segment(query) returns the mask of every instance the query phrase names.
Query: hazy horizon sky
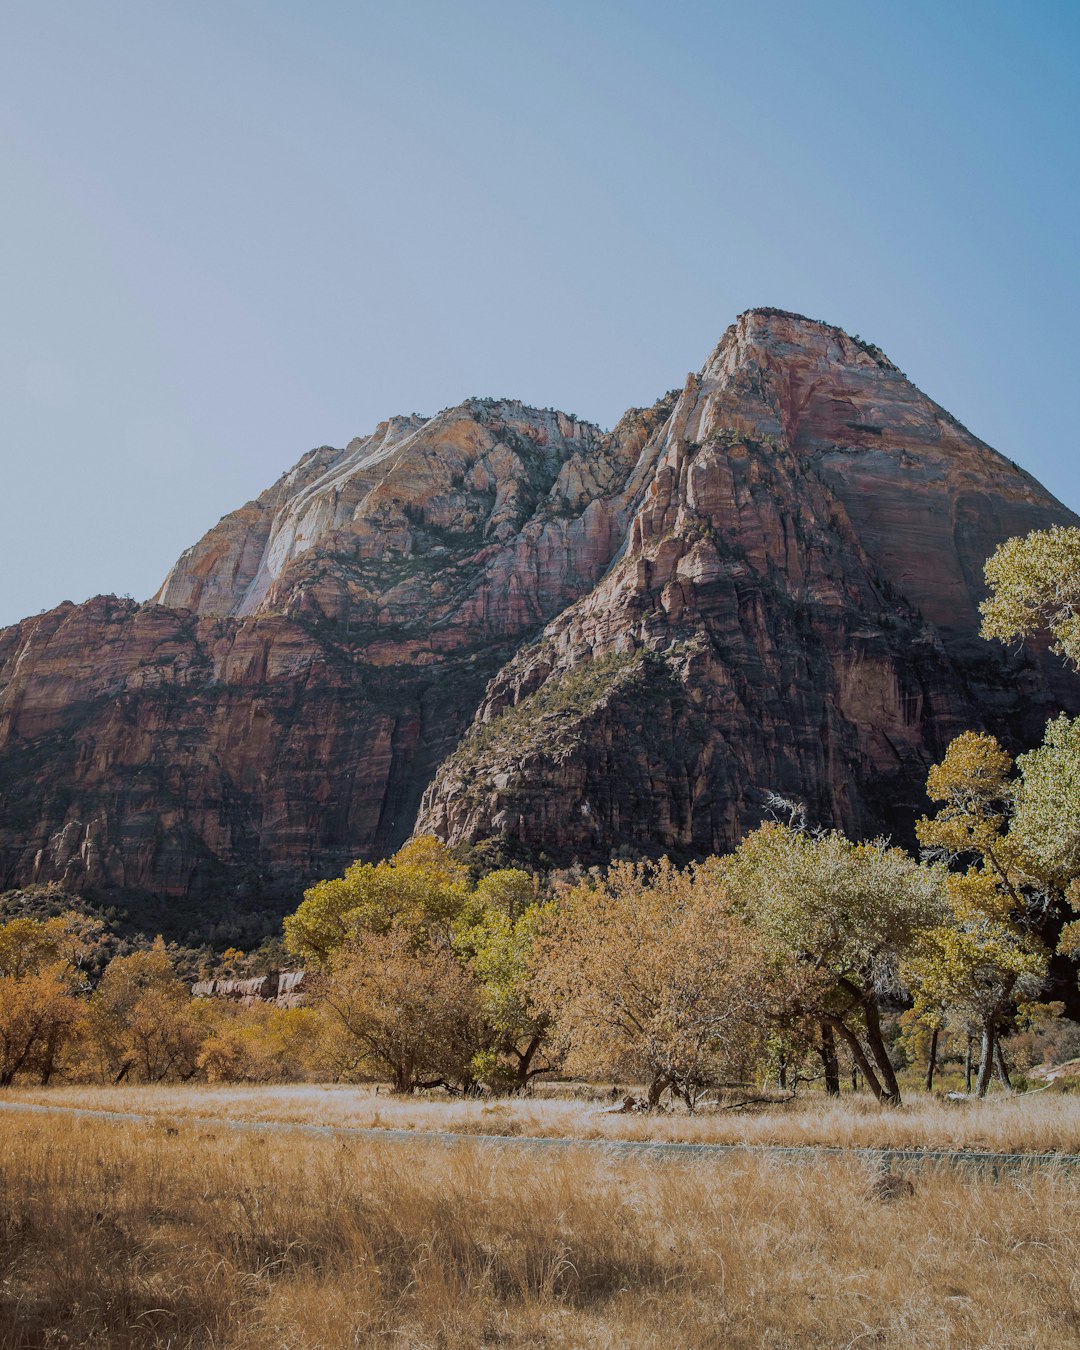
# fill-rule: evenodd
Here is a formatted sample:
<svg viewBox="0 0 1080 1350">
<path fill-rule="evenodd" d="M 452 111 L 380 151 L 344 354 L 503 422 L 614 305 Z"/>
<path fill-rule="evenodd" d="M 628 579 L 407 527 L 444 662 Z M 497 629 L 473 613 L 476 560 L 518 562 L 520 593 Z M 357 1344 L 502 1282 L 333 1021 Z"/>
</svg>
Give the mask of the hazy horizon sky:
<svg viewBox="0 0 1080 1350">
<path fill-rule="evenodd" d="M 188 0 L 181 6 L 117 0 L 7 0 L 0 12 L 0 314 L 0 450 L 6 511 L 0 539 L 0 624 L 105 590 L 148 598 L 183 549 L 318 444 L 342 445 L 396 412 L 432 413 L 472 395 L 509 396 L 612 426 L 626 407 L 648 403 L 695 371 L 738 311 L 767 304 L 828 320 L 877 343 L 921 388 L 1076 510 L 1080 496 L 1072 401 L 1080 350 L 1076 327 L 1080 6 L 1073 3 L 841 3 L 555 3 Z"/>
</svg>

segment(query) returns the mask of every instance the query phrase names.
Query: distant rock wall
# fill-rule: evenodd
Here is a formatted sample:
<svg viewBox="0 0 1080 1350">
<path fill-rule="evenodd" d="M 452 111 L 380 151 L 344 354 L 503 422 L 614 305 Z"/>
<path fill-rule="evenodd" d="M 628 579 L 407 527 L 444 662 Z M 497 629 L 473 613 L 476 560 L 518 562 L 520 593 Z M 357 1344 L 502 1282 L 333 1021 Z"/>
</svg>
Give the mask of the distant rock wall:
<svg viewBox="0 0 1080 1350">
<path fill-rule="evenodd" d="M 623 482 L 660 414 L 649 411 L 631 417 L 610 437 L 565 415 L 476 399 L 426 422 L 404 418 L 344 451 L 316 450 L 265 495 L 223 521 L 173 567 L 156 604 L 99 597 L 80 606 L 68 604 L 0 632 L 0 886 L 57 880 L 76 890 L 213 898 L 214 894 L 294 897 L 306 880 L 339 872 L 357 856 L 381 856 L 399 846 L 411 831 L 423 788 L 460 737 L 489 680 L 525 637 L 595 583 L 622 540 L 626 516 L 612 490 Z"/>
<path fill-rule="evenodd" d="M 264 976 L 245 979 L 214 979 L 195 982 L 191 989 L 192 996 L 198 998 L 216 998 L 229 1000 L 248 1007 L 261 1003 L 272 1003 L 279 1007 L 297 1007 L 304 1003 L 306 995 L 306 970 L 292 971 L 273 971 Z"/>
</svg>

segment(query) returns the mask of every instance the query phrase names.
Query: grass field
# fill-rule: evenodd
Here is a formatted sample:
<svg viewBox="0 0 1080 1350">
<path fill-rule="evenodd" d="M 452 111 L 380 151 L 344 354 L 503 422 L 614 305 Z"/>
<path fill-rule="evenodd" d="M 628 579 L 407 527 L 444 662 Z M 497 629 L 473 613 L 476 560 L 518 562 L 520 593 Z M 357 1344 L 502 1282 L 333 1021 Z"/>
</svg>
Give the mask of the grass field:
<svg viewBox="0 0 1080 1350">
<path fill-rule="evenodd" d="M 923 1094 L 911 1094 L 902 1109 L 882 1108 L 865 1093 L 831 1100 L 813 1091 L 793 1102 L 752 1111 L 715 1111 L 698 1114 L 604 1115 L 604 1101 L 526 1099 L 454 1100 L 443 1096 L 399 1098 L 369 1087 L 322 1086 L 306 1084 L 248 1087 L 224 1087 L 193 1084 L 170 1086 L 73 1087 L 9 1089 L 0 1093 L 0 1100 L 160 1114 L 171 1118 L 204 1117 L 367 1127 L 378 1126 L 484 1134 L 759 1144 L 986 1150 L 1008 1152 L 1080 1152 L 1080 1095 L 1064 1095 L 1054 1091 L 992 1096 L 985 1101 L 954 1104 Z"/>
<path fill-rule="evenodd" d="M 1041 1170 L 998 1181 L 942 1167 L 912 1173 L 913 1193 L 884 1188 L 872 1167 L 856 1155 L 797 1164 L 738 1153 L 710 1162 L 618 1158 L 592 1151 L 512 1152 L 477 1141 L 454 1148 L 231 1130 L 183 1121 L 184 1113 L 250 1116 L 311 1110 L 311 1099 L 287 1090 L 135 1089 L 109 1095 L 109 1105 L 129 1110 L 161 1107 L 162 1121 L 144 1127 L 59 1116 L 0 1116 L 0 1349 L 54 1346 L 333 1350 L 337 1347 L 581 1346 L 722 1347 L 1073 1347 L 1080 1341 L 1080 1174 Z M 1077 1129 L 1072 1099 L 1049 1096 L 1023 1103 L 1028 1116 L 985 1127 L 980 1143 L 1019 1143 L 1024 1118 L 1040 1139 L 1052 1136 L 1051 1114 L 1062 1111 L 1061 1139 Z M 387 1109 L 385 1100 L 334 1090 L 323 1094 L 321 1117 Z M 460 1104 L 392 1103 L 428 1128 L 463 1112 Z M 106 1104 L 100 1092 L 66 1089 L 44 1094 L 52 1103 Z M 568 1103 L 540 1103 L 541 1112 L 570 1124 Z M 810 1111 L 819 1132 L 829 1127 L 827 1110 Z M 912 1117 L 932 1126 L 931 1110 L 915 1107 Z M 876 1118 L 852 1110 L 851 1129 Z M 1012 1103 L 982 1107 L 989 1118 Z"/>
</svg>

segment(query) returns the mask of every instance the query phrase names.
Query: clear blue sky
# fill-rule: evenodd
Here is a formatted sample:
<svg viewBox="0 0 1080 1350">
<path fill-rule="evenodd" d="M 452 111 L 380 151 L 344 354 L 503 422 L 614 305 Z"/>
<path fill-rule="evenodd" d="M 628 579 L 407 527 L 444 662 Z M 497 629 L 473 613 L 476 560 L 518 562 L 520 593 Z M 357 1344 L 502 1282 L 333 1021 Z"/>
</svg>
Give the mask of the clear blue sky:
<svg viewBox="0 0 1080 1350">
<path fill-rule="evenodd" d="M 370 0 L 5 0 L 0 11 L 0 448 L 4 510 L 0 544 L 0 623 L 106 590 L 148 597 L 178 554 L 221 515 L 260 491 L 313 444 L 342 444 L 394 412 L 432 412 L 472 394 L 512 395 L 611 425 L 626 406 L 650 402 L 698 366 L 737 311 L 765 303 L 828 319 L 879 343 L 915 381 L 985 439 L 1030 469 L 1071 506 L 1080 507 L 1075 398 L 1080 354 L 1077 264 L 1080 4 L 1061 3 L 781 2 Z"/>
</svg>

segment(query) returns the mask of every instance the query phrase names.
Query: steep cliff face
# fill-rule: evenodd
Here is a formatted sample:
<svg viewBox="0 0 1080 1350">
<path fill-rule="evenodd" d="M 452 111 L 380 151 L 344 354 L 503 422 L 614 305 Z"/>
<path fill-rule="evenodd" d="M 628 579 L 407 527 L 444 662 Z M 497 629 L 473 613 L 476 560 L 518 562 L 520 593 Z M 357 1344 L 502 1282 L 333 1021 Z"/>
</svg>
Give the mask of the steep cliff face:
<svg viewBox="0 0 1080 1350">
<path fill-rule="evenodd" d="M 615 848 L 686 853 L 723 848 L 760 817 L 766 788 L 805 799 L 814 819 L 862 833 L 902 827 L 919 806 L 926 767 L 959 729 L 987 725 L 1015 744 L 1036 739 L 1054 707 L 1080 711 L 1080 687 L 1058 664 L 1007 652 L 976 637 L 983 560 L 1002 538 L 1076 517 L 912 386 L 877 349 L 801 317 L 759 309 L 741 316 L 686 388 L 624 418 L 613 432 L 509 401 L 473 400 L 432 418 L 398 417 L 344 448 L 313 450 L 261 497 L 225 518 L 178 561 L 153 601 L 142 605 L 109 597 L 59 608 L 0 632 L 0 887 L 55 879 L 70 888 L 153 893 L 206 904 L 237 892 L 294 899 L 300 883 L 394 848 L 417 825 L 457 842 L 496 836 L 535 856 L 602 858 Z"/>
<path fill-rule="evenodd" d="M 596 859 L 619 847 L 684 854 L 727 849 L 760 818 L 769 789 L 804 801 L 813 820 L 861 835 L 881 830 L 905 833 L 920 806 L 927 767 L 960 729 L 987 725 L 1013 744 L 1032 741 L 1057 704 L 1080 708 L 1080 687 L 1058 665 L 994 648 L 977 637 L 983 561 L 1002 538 L 1073 518 L 1027 475 L 982 443 L 912 385 L 880 351 L 833 328 L 776 311 L 750 311 L 728 331 L 699 376 L 691 376 L 669 420 L 646 451 L 656 464 L 629 528 L 627 545 L 596 589 L 559 615 L 492 683 L 472 729 L 425 794 L 417 826 L 456 842 L 500 835 L 524 852 Z"/>
</svg>

